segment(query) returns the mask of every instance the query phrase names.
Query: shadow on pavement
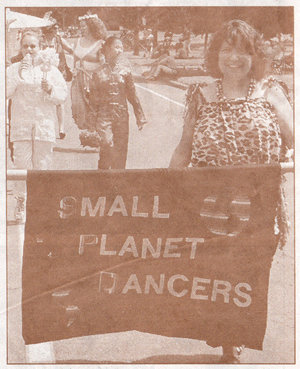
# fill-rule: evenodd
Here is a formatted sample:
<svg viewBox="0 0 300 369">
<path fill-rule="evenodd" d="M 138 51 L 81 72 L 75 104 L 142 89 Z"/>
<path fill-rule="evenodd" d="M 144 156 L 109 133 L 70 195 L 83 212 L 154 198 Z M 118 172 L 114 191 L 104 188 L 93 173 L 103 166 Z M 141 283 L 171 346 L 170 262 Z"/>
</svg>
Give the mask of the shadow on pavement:
<svg viewBox="0 0 300 369">
<path fill-rule="evenodd" d="M 73 360 L 68 360 L 66 361 L 62 360 L 58 360 L 54 363 L 59 364 L 216 364 L 220 362 L 220 355 L 195 355 L 191 356 L 187 355 L 159 355 L 157 356 L 153 356 L 139 360 L 135 361 L 126 362 L 112 361 L 105 361 L 101 362 L 95 361 Z"/>
<path fill-rule="evenodd" d="M 155 356 L 132 362 L 136 364 L 140 363 L 149 364 L 204 364 L 219 363 L 221 356 L 217 355 L 195 355 L 191 356 L 185 355 L 157 355 L 159 356 Z"/>
<path fill-rule="evenodd" d="M 175 78 L 171 79 L 166 77 L 161 77 L 157 79 L 153 80 L 149 80 L 144 77 L 140 75 L 135 74 L 134 77 L 134 82 L 137 83 L 146 83 L 159 85 L 163 84 L 172 86 L 173 87 L 177 87 L 182 89 L 186 89 L 188 86 L 185 84 L 181 83 Z"/>
</svg>

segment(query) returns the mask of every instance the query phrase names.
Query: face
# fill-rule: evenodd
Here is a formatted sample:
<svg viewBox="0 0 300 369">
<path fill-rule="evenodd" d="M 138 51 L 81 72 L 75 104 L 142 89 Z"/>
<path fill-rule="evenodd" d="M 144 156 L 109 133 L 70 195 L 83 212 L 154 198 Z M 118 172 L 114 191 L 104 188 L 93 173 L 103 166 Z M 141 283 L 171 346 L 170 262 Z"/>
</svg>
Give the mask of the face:
<svg viewBox="0 0 300 369">
<path fill-rule="evenodd" d="M 121 41 L 119 40 L 115 40 L 107 50 L 106 57 L 108 61 L 113 61 L 117 59 L 123 52 L 123 45 Z"/>
<path fill-rule="evenodd" d="M 32 56 L 36 56 L 39 50 L 40 50 L 39 41 L 35 36 L 28 35 L 23 38 L 21 46 L 21 50 L 23 57 L 28 54 L 31 54 Z"/>
<path fill-rule="evenodd" d="M 252 63 L 252 57 L 241 43 L 236 45 L 232 45 L 226 41 L 224 41 L 221 46 L 219 53 L 219 58 L 218 62 L 220 70 L 223 76 L 227 76 L 233 78 L 241 78 L 246 77 L 249 73 L 251 69 Z"/>
<path fill-rule="evenodd" d="M 81 21 L 80 24 L 81 35 L 83 36 L 87 36 L 89 33 L 89 31 L 87 23 L 83 21 Z"/>
<path fill-rule="evenodd" d="M 48 43 L 47 47 L 51 48 L 55 48 L 56 44 L 55 46 L 55 38 L 52 38 Z"/>
</svg>

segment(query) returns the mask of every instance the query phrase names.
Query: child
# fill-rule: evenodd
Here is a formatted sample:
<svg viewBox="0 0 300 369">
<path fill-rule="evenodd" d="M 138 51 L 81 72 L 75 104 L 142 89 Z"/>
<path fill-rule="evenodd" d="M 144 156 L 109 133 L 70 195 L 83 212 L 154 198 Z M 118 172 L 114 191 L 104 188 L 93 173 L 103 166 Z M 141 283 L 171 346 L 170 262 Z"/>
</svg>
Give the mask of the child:
<svg viewBox="0 0 300 369">
<path fill-rule="evenodd" d="M 67 96 L 67 88 L 66 83 L 62 75 L 56 67 L 50 64 L 56 64 L 57 60 L 49 54 L 49 60 L 42 60 L 40 56 L 40 39 L 39 34 L 33 31 L 27 31 L 23 33 L 21 40 L 21 50 L 23 57 L 22 61 L 16 63 L 11 65 L 7 68 L 7 98 L 10 98 L 12 102 L 11 111 L 11 120 L 10 139 L 13 144 L 14 151 L 13 158 L 14 164 L 17 169 L 39 169 L 46 170 L 51 168 L 53 144 L 55 143 L 55 138 L 56 106 L 64 102 Z M 22 221 L 25 215 L 21 213 L 16 216 Z M 17 185 L 23 185 L 22 181 Z M 24 198 L 24 194 L 21 194 L 21 198 Z"/>
<path fill-rule="evenodd" d="M 112 36 L 107 39 L 102 49 L 102 52 L 105 58 L 105 63 L 94 73 L 90 82 L 90 93 L 89 100 L 90 102 L 89 125 L 88 129 L 97 133 L 99 137 L 100 157 L 98 164 L 98 169 L 125 169 L 128 146 L 129 124 L 129 117 L 127 104 L 127 100 L 132 104 L 138 128 L 142 129 L 143 125 L 147 123 L 139 100 L 137 96 L 132 76 L 128 64 L 122 56 L 123 52 L 123 45 L 120 39 Z M 82 138 L 86 136 L 84 135 L 80 137 L 83 144 Z"/>
</svg>

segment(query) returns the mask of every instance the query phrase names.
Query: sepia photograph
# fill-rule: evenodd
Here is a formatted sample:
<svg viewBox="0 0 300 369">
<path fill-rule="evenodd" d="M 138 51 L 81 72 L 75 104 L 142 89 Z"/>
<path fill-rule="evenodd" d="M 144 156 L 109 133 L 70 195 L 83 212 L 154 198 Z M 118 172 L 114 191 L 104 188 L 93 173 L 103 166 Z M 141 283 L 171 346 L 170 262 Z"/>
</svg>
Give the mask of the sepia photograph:
<svg viewBox="0 0 300 369">
<path fill-rule="evenodd" d="M 4 41 L 3 45 L 5 85 L 2 174 L 5 182 L 6 211 L 2 230 L 7 235 L 0 262 L 7 275 L 0 295 L 5 297 L 1 319 L 5 348 L 5 365 L 27 366 L 82 367 L 89 365 L 153 365 L 194 364 L 197 368 L 216 365 L 253 364 L 265 369 L 269 364 L 296 366 L 295 147 L 295 30 L 296 8 L 287 1 L 270 1 L 260 5 L 241 2 L 219 4 L 198 2 L 182 4 L 120 2 L 109 5 L 69 1 L 59 6 L 46 2 L 11 2 L 2 7 Z"/>
</svg>

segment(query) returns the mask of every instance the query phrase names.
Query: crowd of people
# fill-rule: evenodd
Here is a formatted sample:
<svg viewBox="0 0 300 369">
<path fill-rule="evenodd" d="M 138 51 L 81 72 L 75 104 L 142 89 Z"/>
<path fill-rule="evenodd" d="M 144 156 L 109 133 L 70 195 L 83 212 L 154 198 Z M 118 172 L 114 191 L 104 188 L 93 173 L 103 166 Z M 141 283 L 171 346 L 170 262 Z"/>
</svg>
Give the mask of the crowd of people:
<svg viewBox="0 0 300 369">
<path fill-rule="evenodd" d="M 128 60 L 124 57 L 122 41 L 114 36 L 108 37 L 104 23 L 95 15 L 80 16 L 81 35 L 73 45 L 48 30 L 43 38 L 31 31 L 24 32 L 21 39 L 21 52 L 7 69 L 7 97 L 11 99 L 10 128 L 10 139 L 13 143 L 13 160 L 16 168 L 27 169 L 51 169 L 53 146 L 55 142 L 55 121 L 59 120 L 60 138 L 64 138 L 63 105 L 67 95 L 67 74 L 64 57 L 56 58 L 49 51 L 43 60 L 41 51 L 42 47 L 54 48 L 60 55 L 68 51 L 74 58 L 71 89 L 72 111 L 74 122 L 81 130 L 80 139 L 83 145 L 100 147 L 98 169 L 125 169 L 128 143 L 129 123 L 127 100 L 132 104 L 138 128 L 142 129 L 147 122 L 136 92 Z M 175 168 L 279 163 L 286 160 L 286 154 L 293 146 L 293 111 L 286 91 L 276 79 L 266 76 L 262 40 L 258 32 L 242 20 L 231 20 L 213 35 L 207 55 L 207 68 L 214 81 L 208 84 L 192 84 L 187 92 L 182 138 L 171 159 L 170 167 Z M 222 363 L 238 363 L 244 342 L 236 342 L 228 337 L 227 342 L 215 342 L 211 345 L 223 347 Z M 158 57 L 159 62 L 152 65 L 146 77 L 150 79 L 156 78 L 160 73 L 176 74 L 176 67 L 166 51 Z M 286 221 L 282 198 L 278 206 L 278 212 L 271 233 L 278 229 L 281 242 L 284 238 Z M 190 34 L 185 36 L 185 52 L 189 52 Z"/>
<path fill-rule="evenodd" d="M 52 168 L 53 148 L 55 141 L 55 127 L 58 120 L 60 139 L 64 139 L 64 103 L 67 97 L 67 81 L 72 80 L 71 87 L 72 115 L 75 123 L 81 131 L 80 140 L 84 146 L 100 147 L 99 162 L 99 169 L 124 169 L 126 164 L 129 128 L 129 120 L 127 99 L 133 106 L 140 131 L 147 122 L 136 93 L 129 63 L 123 55 L 123 46 L 121 40 L 115 37 L 107 37 L 106 25 L 95 15 L 87 15 L 79 18 L 81 30 L 81 35 L 73 45 L 58 35 L 54 25 L 43 32 L 29 31 L 24 32 L 20 41 L 21 50 L 17 56 L 12 58 L 11 64 L 7 69 L 7 96 L 10 100 L 9 105 L 9 138 L 11 145 L 13 163 L 16 169 L 39 169 L 44 170 Z M 16 218 L 22 221 L 24 217 L 24 189 L 17 191 L 17 201 Z M 74 68 L 71 72 L 66 62 L 65 51 L 74 57 Z M 16 187 L 25 186 L 20 183 Z"/>
</svg>

